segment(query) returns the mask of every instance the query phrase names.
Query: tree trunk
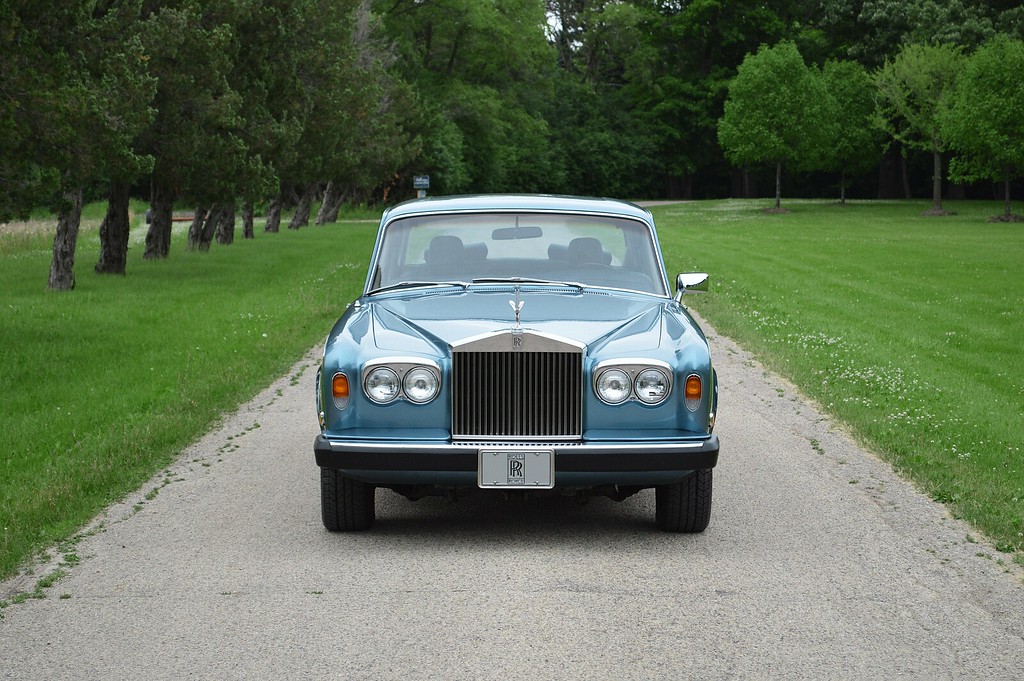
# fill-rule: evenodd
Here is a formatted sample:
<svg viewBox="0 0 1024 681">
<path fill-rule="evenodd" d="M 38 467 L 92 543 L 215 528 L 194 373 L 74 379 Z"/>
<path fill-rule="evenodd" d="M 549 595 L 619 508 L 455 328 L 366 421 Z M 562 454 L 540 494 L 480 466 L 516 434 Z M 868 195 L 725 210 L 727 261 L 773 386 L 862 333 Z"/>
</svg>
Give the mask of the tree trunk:
<svg viewBox="0 0 1024 681">
<path fill-rule="evenodd" d="M 215 237 L 218 244 L 225 245 L 232 244 L 234 240 L 236 216 L 234 203 L 224 204 L 222 216 L 218 223 Z"/>
<path fill-rule="evenodd" d="M 210 210 L 205 219 L 198 244 L 198 249 L 205 252 L 209 251 L 217 226 L 222 218 L 225 208 L 222 204 L 216 204 Z"/>
<path fill-rule="evenodd" d="M 782 166 L 782 162 L 778 161 L 776 167 L 776 182 L 775 205 L 775 209 L 777 210 L 781 208 L 781 188 Z"/>
<path fill-rule="evenodd" d="M 902 160 L 899 148 L 894 147 L 887 150 L 880 161 L 879 165 L 877 198 L 881 200 L 905 198 L 906 194 L 901 176 Z"/>
<path fill-rule="evenodd" d="M 108 210 L 100 228 L 100 256 L 95 268 L 95 273 L 125 274 L 130 226 L 128 213 L 130 194 L 130 186 L 128 182 L 112 181 L 110 187 L 108 201 Z"/>
<path fill-rule="evenodd" d="M 942 157 L 940 151 L 933 151 L 933 186 L 932 191 L 933 197 L 933 212 L 938 213 L 942 213 Z"/>
<path fill-rule="evenodd" d="M 172 229 L 173 192 L 159 185 L 155 185 L 152 192 L 151 203 L 151 222 L 147 233 L 144 259 L 168 258 L 170 246 Z"/>
<path fill-rule="evenodd" d="M 730 185 L 729 198 L 744 198 L 744 182 L 745 174 L 741 168 L 732 168 L 730 172 Z"/>
<path fill-rule="evenodd" d="M 207 217 L 208 209 L 204 206 L 199 205 L 194 210 L 194 215 L 188 233 L 187 244 L 189 250 L 195 250 L 199 248 L 201 242 L 203 225 Z"/>
<path fill-rule="evenodd" d="M 1004 214 L 1007 220 L 1010 220 L 1012 212 L 1011 209 L 1011 186 L 1009 173 L 1008 172 L 1004 179 Z"/>
<path fill-rule="evenodd" d="M 328 217 L 334 203 L 337 192 L 336 186 L 333 181 L 329 181 L 324 191 L 322 202 L 315 221 L 315 225 L 323 225 L 334 221 Z M 337 210 L 335 210 L 335 221 L 337 215 Z"/>
<path fill-rule="evenodd" d="M 283 202 L 283 193 L 271 200 L 268 209 L 267 220 L 265 226 L 265 232 L 278 233 L 280 225 Z"/>
<path fill-rule="evenodd" d="M 900 161 L 901 175 L 903 187 L 904 199 L 909 200 L 912 198 L 911 187 L 910 189 L 909 177 L 905 149 L 900 155 Z"/>
<path fill-rule="evenodd" d="M 52 263 L 48 283 L 48 290 L 72 290 L 75 286 L 75 279 L 73 270 L 75 253 L 80 224 L 83 198 L 83 191 L 80 187 L 65 193 L 63 197 L 63 204 L 58 214 L 58 220 L 57 231 L 54 239 Z"/>
<path fill-rule="evenodd" d="M 845 206 L 846 202 L 845 190 L 846 178 L 846 172 L 844 168 L 841 172 L 840 189 L 840 204 Z"/>
<path fill-rule="evenodd" d="M 308 225 L 312 202 L 318 188 L 318 185 L 314 183 L 307 186 L 299 201 L 294 214 L 288 226 L 289 229 L 298 229 Z"/>
<path fill-rule="evenodd" d="M 350 192 L 340 186 L 340 183 L 329 183 L 323 199 L 323 203 L 319 212 L 316 224 L 324 224 L 337 222 L 341 207 L 350 196 Z"/>
<path fill-rule="evenodd" d="M 242 215 L 243 239 L 254 239 L 254 207 L 252 203 L 247 202 L 242 205 Z"/>
</svg>

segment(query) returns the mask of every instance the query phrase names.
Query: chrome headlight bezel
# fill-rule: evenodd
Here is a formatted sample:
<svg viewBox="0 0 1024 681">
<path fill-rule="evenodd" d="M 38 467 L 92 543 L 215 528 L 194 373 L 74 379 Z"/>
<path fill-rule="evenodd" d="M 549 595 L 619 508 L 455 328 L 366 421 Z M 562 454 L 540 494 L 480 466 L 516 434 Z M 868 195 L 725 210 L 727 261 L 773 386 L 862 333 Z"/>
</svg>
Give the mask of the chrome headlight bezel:
<svg viewBox="0 0 1024 681">
<path fill-rule="evenodd" d="M 616 405 L 621 404 L 629 400 L 632 394 L 632 380 L 626 371 L 616 366 L 610 366 L 595 372 L 594 389 L 596 394 L 601 401 L 609 405 Z M 612 390 L 622 394 L 617 396 Z"/>
<path fill-rule="evenodd" d="M 418 404 L 426 404 L 435 399 L 440 390 L 440 383 L 439 372 L 427 366 L 416 366 L 404 374 L 402 381 L 402 388 L 404 397 L 411 402 Z"/>
<path fill-rule="evenodd" d="M 643 405 L 653 407 L 663 404 L 672 395 L 673 385 L 673 371 L 667 363 L 655 360 L 635 359 L 618 359 L 599 362 L 593 370 L 593 392 L 602 403 L 612 406 L 620 405 L 629 402 L 637 402 Z M 622 377 L 627 388 L 625 396 L 617 401 L 610 401 L 602 391 L 602 380 L 611 375 Z M 655 400 L 641 396 L 641 377 L 650 376 L 652 371 L 664 380 L 664 390 Z"/>
<path fill-rule="evenodd" d="M 400 401 L 421 405 L 430 403 L 440 394 L 442 385 L 442 374 L 440 366 L 436 363 L 425 359 L 397 357 L 399 358 L 383 358 L 371 361 L 364 365 L 362 371 L 363 394 L 374 404 L 385 405 Z M 387 378 L 394 383 L 395 390 L 384 399 L 373 394 L 370 382 L 372 377 Z M 427 394 L 417 394 L 417 386 L 412 384 L 418 380 L 425 381 L 429 389 Z"/>
<path fill-rule="evenodd" d="M 648 367 L 638 373 L 634 381 L 634 394 L 639 401 L 645 404 L 653 406 L 663 403 L 667 398 L 671 390 L 671 381 L 669 372 L 657 367 Z M 656 394 L 651 390 L 657 390 Z"/>
<path fill-rule="evenodd" d="M 381 365 L 370 368 L 364 373 L 363 384 L 363 392 L 369 400 L 377 404 L 387 404 L 397 400 L 401 392 L 401 381 L 396 371 L 389 367 Z M 383 388 L 387 390 L 387 394 L 381 394 L 378 389 Z"/>
</svg>

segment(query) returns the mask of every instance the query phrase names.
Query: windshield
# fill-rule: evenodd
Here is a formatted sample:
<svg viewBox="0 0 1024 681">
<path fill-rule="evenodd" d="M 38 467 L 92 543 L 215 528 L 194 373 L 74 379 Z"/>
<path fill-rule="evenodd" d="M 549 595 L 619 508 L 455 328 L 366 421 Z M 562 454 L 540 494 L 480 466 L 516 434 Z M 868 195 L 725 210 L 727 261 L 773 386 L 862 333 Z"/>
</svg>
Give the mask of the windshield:
<svg viewBox="0 0 1024 681">
<path fill-rule="evenodd" d="M 632 219 L 582 215 L 512 213 L 466 214 L 418 216 L 397 220 L 387 225 L 383 235 L 371 289 L 375 290 L 408 282 L 470 282 L 476 279 L 520 279 L 578 283 L 589 286 L 631 290 L 667 296 L 658 256 L 650 230 L 646 224 Z"/>
</svg>

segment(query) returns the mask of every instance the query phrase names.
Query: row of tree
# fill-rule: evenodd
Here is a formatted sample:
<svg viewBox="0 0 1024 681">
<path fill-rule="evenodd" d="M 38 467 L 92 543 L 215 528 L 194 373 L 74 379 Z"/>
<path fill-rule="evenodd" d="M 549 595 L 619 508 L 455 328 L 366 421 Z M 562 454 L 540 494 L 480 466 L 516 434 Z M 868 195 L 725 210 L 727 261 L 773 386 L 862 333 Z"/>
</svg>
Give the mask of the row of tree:
<svg viewBox="0 0 1024 681">
<path fill-rule="evenodd" d="M 1024 62 L 1024 42 L 1001 35 L 993 38 L 968 57 L 960 46 L 909 44 L 871 74 L 857 61 L 827 59 L 822 69 L 807 64 L 792 41 L 764 47 L 745 58 L 729 88 L 717 134 L 729 161 L 744 168 L 756 164 L 772 163 L 776 168 L 775 210 L 780 210 L 782 165 L 786 164 L 799 169 L 832 171 L 840 174 L 840 198 L 845 201 L 846 172 L 863 173 L 877 164 L 886 146 L 895 144 L 929 153 L 933 158 L 932 185 L 933 208 L 927 214 L 942 215 L 943 154 L 953 152 L 948 171 L 953 180 L 1001 182 L 1004 188 L 1004 220 L 1011 221 L 1010 182 L 1024 174 Z"/>
<path fill-rule="evenodd" d="M 129 196 L 142 195 L 152 204 L 144 257 L 167 257 L 175 203 L 195 207 L 188 243 L 197 250 L 233 240 L 236 210 L 242 217 L 243 236 L 253 236 L 253 213 L 266 214 L 266 229 L 277 230 L 284 207 L 294 209 L 289 227 L 304 225 L 319 198 L 319 221 L 331 221 L 342 203 L 406 198 L 413 174 L 430 174 L 434 194 L 513 191 L 631 196 L 719 196 L 744 193 L 736 178 L 755 178 L 763 161 L 784 161 L 792 167 L 847 169 L 852 191 L 865 194 L 875 172 L 858 153 L 870 145 L 843 138 L 838 129 L 864 131 L 860 116 L 881 116 L 894 125 L 871 148 L 886 146 L 914 160 L 917 136 L 903 127 L 908 115 L 872 103 L 904 45 L 954 46 L 959 59 L 999 34 L 1024 38 L 1024 8 L 1007 0 L 251 0 L 0 0 L 0 221 L 48 203 L 60 212 L 49 286 L 70 289 L 81 203 L 103 196 L 109 200 L 96 272 L 125 272 Z M 818 138 L 817 156 L 753 153 L 768 142 L 730 142 L 729 128 L 747 106 L 750 127 L 774 111 L 793 111 L 794 98 L 813 100 L 815 91 L 829 94 L 837 132 L 832 142 Z M 779 70 L 796 55 L 809 74 L 777 77 L 763 101 L 741 104 L 746 60 L 767 59 L 777 51 Z M 953 168 L 965 178 L 989 177 L 964 152 Z M 942 138 L 942 150 L 956 143 L 952 122 Z M 805 193 L 821 193 L 829 180 L 815 179 Z M 791 86 L 805 80 L 811 90 L 796 95 Z M 793 146 L 816 137 L 806 133 Z"/>
<path fill-rule="evenodd" d="M 332 181 L 333 206 L 358 189 L 375 186 L 419 152 L 418 142 L 404 125 L 413 95 L 407 84 L 391 75 L 394 56 L 378 30 L 369 3 L 352 0 L 17 0 L 0 4 L 0 181 L 0 218 L 22 214 L 44 202 L 56 205 L 58 222 L 49 286 L 53 289 L 74 288 L 74 255 L 84 195 L 103 187 L 110 203 L 101 230 L 101 253 L 96 272 L 123 273 L 126 265 L 129 197 L 141 184 L 151 203 L 145 258 L 166 258 L 170 248 L 173 206 L 181 200 L 196 208 L 188 244 L 205 250 L 215 237 L 224 244 L 233 240 L 236 204 L 241 206 L 244 236 L 252 237 L 254 206 L 269 201 L 267 229 L 277 231 L 283 202 L 295 192 L 300 196 L 293 227 L 308 220 L 312 197 L 320 181 Z"/>
</svg>

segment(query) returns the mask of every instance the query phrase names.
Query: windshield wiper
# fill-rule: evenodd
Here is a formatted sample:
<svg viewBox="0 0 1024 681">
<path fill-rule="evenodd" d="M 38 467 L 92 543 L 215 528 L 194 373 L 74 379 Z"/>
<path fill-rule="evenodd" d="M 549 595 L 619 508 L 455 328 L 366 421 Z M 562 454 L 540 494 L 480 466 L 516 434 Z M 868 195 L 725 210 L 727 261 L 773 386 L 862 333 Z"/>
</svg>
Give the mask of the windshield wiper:
<svg viewBox="0 0 1024 681">
<path fill-rule="evenodd" d="M 556 280 L 514 277 L 508 277 L 502 278 L 494 277 L 492 278 L 475 278 L 469 283 L 474 284 L 532 284 L 558 286 L 566 286 L 575 288 L 581 291 L 585 289 L 587 285 L 577 282 L 573 282 Z"/>
<path fill-rule="evenodd" d="M 370 290 L 369 295 L 390 291 L 410 288 L 429 287 L 433 288 L 438 287 L 459 287 L 465 290 L 470 285 L 466 282 L 462 281 L 404 281 Z"/>
</svg>

